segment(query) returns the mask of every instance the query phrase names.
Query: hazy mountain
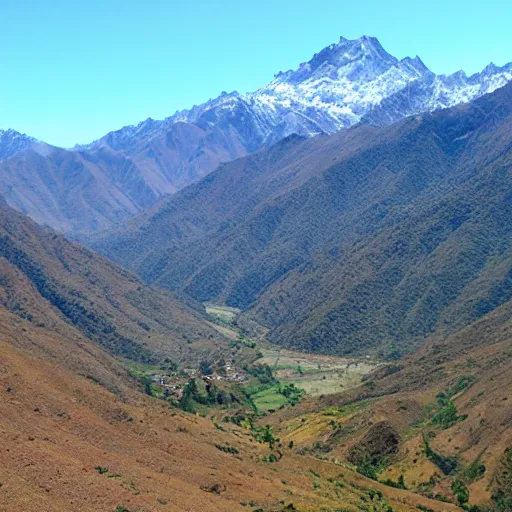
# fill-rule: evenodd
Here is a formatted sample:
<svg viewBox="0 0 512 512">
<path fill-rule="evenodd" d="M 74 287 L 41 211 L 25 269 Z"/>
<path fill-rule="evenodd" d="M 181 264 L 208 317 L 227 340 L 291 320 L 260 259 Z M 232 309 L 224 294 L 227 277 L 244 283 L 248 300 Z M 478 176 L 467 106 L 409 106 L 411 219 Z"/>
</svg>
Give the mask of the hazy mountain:
<svg viewBox="0 0 512 512">
<path fill-rule="evenodd" d="M 503 85 L 512 79 L 512 63 L 500 68 L 491 64 L 480 73 L 467 77 L 462 71 L 449 76 L 433 74 L 418 57 L 399 60 L 387 53 L 377 39 L 365 36 L 355 40 L 340 39 L 338 43 L 330 45 L 294 70 L 278 73 L 268 85 L 249 94 L 222 93 L 219 97 L 159 121 L 151 119 L 110 133 L 94 142 L 71 151 L 55 148 L 13 131 L 0 132 L 0 171 L 4 177 L 0 189 L 8 203 L 43 223 L 63 231 L 82 234 L 121 225 L 127 218 L 155 204 L 165 195 L 174 193 L 210 173 L 221 163 L 231 161 L 269 146 L 292 134 L 308 137 L 320 134 L 331 134 L 360 122 L 379 125 L 389 124 L 409 115 L 432 111 L 470 101 Z"/>
<path fill-rule="evenodd" d="M 65 150 L 44 145 L 45 152 L 33 147 L 20 152 L 0 163 L 0 172 L 2 176 L 0 191 L 10 205 L 29 215 L 38 222 L 66 232 L 85 232 L 107 228 L 117 224 L 132 215 L 153 204 L 159 197 L 145 182 L 138 169 L 129 159 L 108 151 L 101 151 L 91 154 Z"/>
<path fill-rule="evenodd" d="M 25 134 L 21 134 L 15 130 L 10 129 L 8 130 L 0 130 L 0 160 L 8 158 L 18 152 L 28 148 L 37 143 L 37 140 Z"/>
<path fill-rule="evenodd" d="M 110 234 L 94 245 L 102 252 L 139 273 L 145 280 L 173 289 L 181 289 L 202 301 L 216 301 L 244 308 L 247 325 L 254 320 L 270 329 L 270 341 L 311 350 L 345 353 L 385 346 L 392 352 L 395 344 L 401 349 L 437 329 L 450 330 L 464 326 L 510 298 L 512 192 L 511 169 L 512 84 L 467 105 L 432 114 L 408 118 L 389 127 L 358 126 L 331 136 L 311 139 L 289 138 L 269 149 L 225 165 L 200 182 L 176 194 L 162 206 L 133 221 L 124 232 Z"/>
</svg>

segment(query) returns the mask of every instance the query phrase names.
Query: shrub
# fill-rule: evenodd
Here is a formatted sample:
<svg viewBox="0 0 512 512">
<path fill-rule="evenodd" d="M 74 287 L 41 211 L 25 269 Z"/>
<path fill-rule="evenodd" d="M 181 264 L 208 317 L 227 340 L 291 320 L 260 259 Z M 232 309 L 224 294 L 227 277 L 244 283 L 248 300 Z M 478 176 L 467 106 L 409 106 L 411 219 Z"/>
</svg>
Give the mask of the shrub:
<svg viewBox="0 0 512 512">
<path fill-rule="evenodd" d="M 455 480 L 451 486 L 452 491 L 457 498 L 457 502 L 462 508 L 468 502 L 469 498 L 469 490 L 463 482 L 459 480 Z"/>
<path fill-rule="evenodd" d="M 221 445 L 219 444 L 215 444 L 215 446 L 217 449 L 226 453 L 233 454 L 238 454 L 239 452 L 239 450 L 233 447 Z"/>
<path fill-rule="evenodd" d="M 486 466 L 480 462 L 482 454 L 479 454 L 471 464 L 464 470 L 463 475 L 464 480 L 468 483 L 472 483 L 474 481 L 482 477 L 486 470 Z"/>
<path fill-rule="evenodd" d="M 357 472 L 358 472 L 364 476 L 373 480 L 377 480 L 378 476 L 376 467 L 373 466 L 369 460 L 365 458 L 362 461 L 356 468 Z"/>
<path fill-rule="evenodd" d="M 456 407 L 454 403 L 450 398 L 445 398 L 447 397 L 443 394 L 438 395 L 438 403 L 442 406 L 440 410 L 432 417 L 432 422 L 434 425 L 438 425 L 445 429 L 449 428 L 454 425 L 458 422 L 466 419 L 468 415 L 458 416 Z"/>
<path fill-rule="evenodd" d="M 200 362 L 199 369 L 202 375 L 211 375 L 213 372 L 211 365 L 208 361 L 204 360 L 203 360 Z"/>
<path fill-rule="evenodd" d="M 458 467 L 458 461 L 456 457 L 452 456 L 443 456 L 433 451 L 429 445 L 427 439 L 423 435 L 424 447 L 424 452 L 429 460 L 430 460 L 446 475 L 453 473 Z"/>
<path fill-rule="evenodd" d="M 404 476 L 402 473 L 399 477 L 397 482 L 394 481 L 390 479 L 383 480 L 380 482 L 391 487 L 406 490 L 407 488 L 406 484 L 405 483 Z"/>
<path fill-rule="evenodd" d="M 260 364 L 249 368 L 247 370 L 248 373 L 253 376 L 256 377 L 261 384 L 272 385 L 277 384 L 277 381 L 273 375 L 272 370 L 270 366 L 266 364 Z"/>
<path fill-rule="evenodd" d="M 153 391 L 151 385 L 151 378 L 148 376 L 144 376 L 142 379 L 142 380 L 144 384 L 144 392 L 149 396 L 153 396 Z"/>
</svg>

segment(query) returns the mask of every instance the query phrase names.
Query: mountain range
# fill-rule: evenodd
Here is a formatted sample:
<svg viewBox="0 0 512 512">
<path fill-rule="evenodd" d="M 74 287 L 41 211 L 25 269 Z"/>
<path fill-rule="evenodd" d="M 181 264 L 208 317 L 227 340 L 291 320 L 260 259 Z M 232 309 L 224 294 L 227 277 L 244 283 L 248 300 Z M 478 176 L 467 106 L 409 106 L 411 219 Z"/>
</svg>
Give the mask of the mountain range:
<svg viewBox="0 0 512 512">
<path fill-rule="evenodd" d="M 512 508 L 512 124 L 512 66 L 489 66 L 476 75 L 435 76 L 419 58 L 396 60 L 372 37 L 351 41 L 342 38 L 293 71 L 278 74 L 268 86 L 249 94 L 230 93 L 161 121 L 148 120 L 73 149 L 58 148 L 11 130 L 0 132 L 0 446 L 0 509 L 14 512 L 69 511 L 97 512 L 192 511 L 316 512 L 322 511 L 427 512 L 509 512 Z M 66 239 L 68 234 L 91 247 Z"/>
<path fill-rule="evenodd" d="M 471 103 L 430 114 L 412 116 L 387 127 L 359 125 L 332 135 L 306 139 L 295 135 L 253 155 L 223 165 L 197 184 L 191 185 L 161 205 L 132 220 L 125 229 L 96 238 L 92 247 L 136 272 L 149 283 L 188 293 L 198 300 L 227 304 L 245 310 L 238 321 L 265 327 L 270 341 L 307 350 L 345 354 L 376 349 L 391 353 L 410 350 L 426 336 L 440 329 L 449 332 L 469 324 L 510 298 L 512 193 L 511 170 L 512 83 Z"/>
<path fill-rule="evenodd" d="M 219 165 L 270 146 L 292 134 L 308 137 L 320 134 L 331 134 L 356 124 L 387 125 L 410 115 L 429 112 L 467 102 L 501 87 L 512 79 L 512 63 L 501 67 L 490 64 L 481 72 L 468 77 L 462 70 L 452 75 L 437 75 L 429 70 L 418 57 L 399 60 L 387 53 L 376 38 L 364 36 L 355 40 L 340 39 L 338 43 L 330 45 L 294 70 L 278 73 L 268 85 L 251 93 L 222 93 L 219 97 L 159 121 L 151 119 L 110 133 L 90 144 L 69 150 L 53 147 L 11 130 L 0 133 L 0 168 L 3 178 L 0 190 L 10 205 L 32 216 L 35 220 L 67 233 L 85 234 L 121 225 L 129 218 L 210 173 Z"/>
</svg>

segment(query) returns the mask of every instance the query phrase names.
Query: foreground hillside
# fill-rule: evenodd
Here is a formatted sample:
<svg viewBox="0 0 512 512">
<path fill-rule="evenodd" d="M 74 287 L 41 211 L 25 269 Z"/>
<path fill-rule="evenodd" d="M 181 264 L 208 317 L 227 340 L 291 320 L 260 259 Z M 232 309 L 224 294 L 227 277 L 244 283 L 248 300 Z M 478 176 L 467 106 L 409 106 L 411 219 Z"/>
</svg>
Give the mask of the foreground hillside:
<svg viewBox="0 0 512 512">
<path fill-rule="evenodd" d="M 511 167 L 512 85 L 467 105 L 429 115 L 410 118 L 386 128 L 360 126 L 333 136 L 304 140 L 293 136 L 267 150 L 222 166 L 201 182 L 178 193 L 167 202 L 130 223 L 127 229 L 92 241 L 94 248 L 134 271 L 150 283 L 187 292 L 200 301 L 220 302 L 246 310 L 240 321 L 248 328 L 255 322 L 269 330 L 270 341 L 307 350 L 345 354 L 378 350 L 392 358 L 418 344 L 429 334 L 439 329 L 451 333 L 479 318 L 510 298 L 512 194 Z"/>
<path fill-rule="evenodd" d="M 413 356 L 379 369 L 359 388 L 340 395 L 333 395 L 305 401 L 294 409 L 287 410 L 269 419 L 286 442 L 292 441 L 299 452 L 305 452 L 323 460 L 334 460 L 393 487 L 406 488 L 422 495 L 459 504 L 465 509 L 507 511 L 512 509 L 511 463 L 512 447 L 512 358 L 512 305 L 510 301 L 477 322 L 446 339 L 432 338 Z"/>
<path fill-rule="evenodd" d="M 71 345 L 69 340 L 7 312 L 2 306 L 0 310 L 0 440 L 3 448 L 0 452 L 0 510 L 12 512 L 33 512 L 85 511 L 89 512 L 196 511 L 230 511 L 257 510 L 270 511 L 367 510 L 368 503 L 377 506 L 375 510 L 413 512 L 418 504 L 439 512 L 457 509 L 404 491 L 386 488 L 339 466 L 299 455 L 285 448 L 281 459 L 275 462 L 263 462 L 271 451 L 267 444 L 257 443 L 247 430 L 230 423 L 195 416 L 170 408 L 167 403 L 141 394 L 119 375 L 120 367 L 113 359 L 85 339 Z M 114 393 L 96 383 L 101 380 L 115 383 Z M 77 368 L 88 368 L 89 378 L 78 375 Z M 318 484 L 316 474 L 322 475 L 322 483 Z"/>
</svg>

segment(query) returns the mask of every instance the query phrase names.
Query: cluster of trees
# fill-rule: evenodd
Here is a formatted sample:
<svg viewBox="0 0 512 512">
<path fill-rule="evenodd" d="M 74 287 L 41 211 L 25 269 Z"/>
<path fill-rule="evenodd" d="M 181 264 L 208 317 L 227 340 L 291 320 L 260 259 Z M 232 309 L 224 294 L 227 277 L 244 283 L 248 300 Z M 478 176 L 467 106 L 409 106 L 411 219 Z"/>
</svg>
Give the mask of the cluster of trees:
<svg viewBox="0 0 512 512">
<path fill-rule="evenodd" d="M 436 452 L 431 448 L 427 438 L 423 435 L 424 452 L 427 458 L 433 462 L 445 475 L 449 475 L 455 472 L 459 467 L 459 462 L 456 456 L 444 456 Z"/>
<path fill-rule="evenodd" d="M 244 400 L 243 393 L 236 394 L 233 392 L 220 388 L 213 383 L 206 384 L 199 380 L 194 379 L 190 379 L 184 387 L 182 395 L 178 403 L 180 408 L 188 412 L 196 413 L 198 406 L 228 406 L 234 403 L 240 403 Z"/>
<path fill-rule="evenodd" d="M 274 385 L 278 383 L 277 379 L 273 376 L 272 368 L 267 364 L 260 364 L 245 368 L 247 373 L 257 378 L 260 384 L 267 385 Z"/>
</svg>

